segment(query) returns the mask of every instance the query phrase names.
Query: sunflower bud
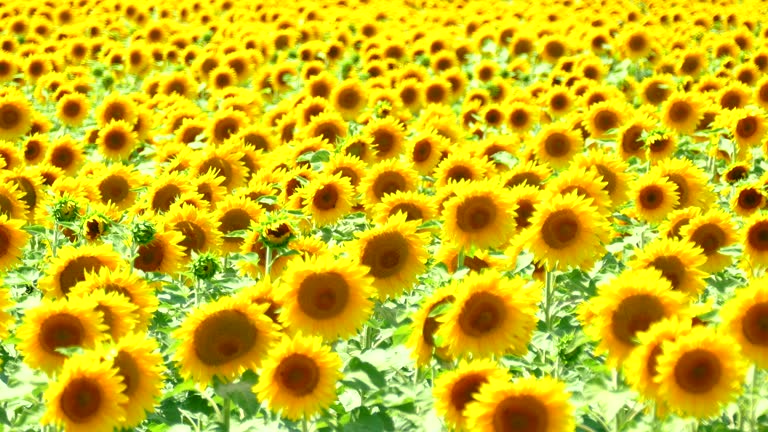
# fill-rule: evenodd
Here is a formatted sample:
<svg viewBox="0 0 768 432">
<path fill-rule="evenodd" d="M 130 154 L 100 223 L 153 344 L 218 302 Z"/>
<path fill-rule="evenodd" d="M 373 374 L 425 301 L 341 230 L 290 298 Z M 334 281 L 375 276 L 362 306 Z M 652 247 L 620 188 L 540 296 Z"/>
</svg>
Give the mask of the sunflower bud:
<svg viewBox="0 0 768 432">
<path fill-rule="evenodd" d="M 52 215 L 53 214 L 54 219 L 57 223 L 70 222 L 74 221 L 77 217 L 79 209 L 77 203 L 74 199 L 67 197 L 63 197 L 54 203 Z"/>
<path fill-rule="evenodd" d="M 154 239 L 156 231 L 152 223 L 148 221 L 140 221 L 135 223 L 131 229 L 132 236 L 134 244 L 144 245 L 148 244 Z"/>
<path fill-rule="evenodd" d="M 83 227 L 82 226 L 83 235 L 90 241 L 96 240 L 104 235 L 109 230 L 110 220 L 102 214 L 93 214 L 84 220 Z"/>
<path fill-rule="evenodd" d="M 192 272 L 197 279 L 204 280 L 209 280 L 213 278 L 216 273 L 220 270 L 219 262 L 217 257 L 209 253 L 205 253 L 198 256 L 192 264 Z"/>
</svg>

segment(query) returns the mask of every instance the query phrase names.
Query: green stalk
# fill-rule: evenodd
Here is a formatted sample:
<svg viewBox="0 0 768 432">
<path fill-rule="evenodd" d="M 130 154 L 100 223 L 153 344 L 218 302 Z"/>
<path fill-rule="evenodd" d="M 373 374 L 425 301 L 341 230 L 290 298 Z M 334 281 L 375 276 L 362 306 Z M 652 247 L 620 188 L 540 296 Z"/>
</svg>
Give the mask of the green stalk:
<svg viewBox="0 0 768 432">
<path fill-rule="evenodd" d="M 548 332 L 551 333 L 552 329 L 552 323 L 551 308 L 553 300 L 554 292 L 554 288 L 555 270 L 554 268 L 551 270 L 545 270 L 545 311 L 544 309 L 545 317 L 545 321 L 546 327 Z"/>
</svg>

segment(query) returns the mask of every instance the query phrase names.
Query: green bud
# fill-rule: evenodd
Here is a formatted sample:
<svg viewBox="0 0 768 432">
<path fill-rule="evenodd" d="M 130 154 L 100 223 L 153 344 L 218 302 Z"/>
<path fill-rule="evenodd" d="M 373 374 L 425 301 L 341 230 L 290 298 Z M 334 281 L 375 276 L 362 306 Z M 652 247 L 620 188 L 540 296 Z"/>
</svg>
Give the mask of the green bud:
<svg viewBox="0 0 768 432">
<path fill-rule="evenodd" d="M 192 272 L 197 279 L 204 280 L 211 280 L 220 269 L 219 261 L 217 257 L 209 253 L 205 253 L 198 256 L 192 264 Z"/>
<path fill-rule="evenodd" d="M 63 197 L 54 203 L 52 215 L 57 223 L 68 222 L 72 222 L 77 218 L 79 209 L 77 203 L 74 199 L 67 197 Z"/>
<path fill-rule="evenodd" d="M 152 223 L 148 221 L 138 221 L 132 226 L 131 231 L 134 244 L 144 245 L 148 244 L 154 239 L 156 231 Z"/>
</svg>

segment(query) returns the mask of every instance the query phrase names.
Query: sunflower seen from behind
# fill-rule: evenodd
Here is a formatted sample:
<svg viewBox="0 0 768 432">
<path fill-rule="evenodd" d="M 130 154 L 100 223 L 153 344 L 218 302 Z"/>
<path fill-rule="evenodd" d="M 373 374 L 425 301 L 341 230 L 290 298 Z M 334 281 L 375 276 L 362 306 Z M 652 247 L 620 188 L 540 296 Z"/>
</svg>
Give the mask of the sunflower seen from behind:
<svg viewBox="0 0 768 432">
<path fill-rule="evenodd" d="M 495 270 L 487 270 L 481 273 L 471 273 L 459 282 L 453 284 L 456 298 L 451 308 L 439 320 L 440 325 L 435 336 L 454 358 L 471 356 L 479 358 L 505 354 L 524 355 L 528 349 L 528 345 L 537 322 L 536 314 L 539 295 L 534 288 L 526 286 L 521 278 L 508 279 Z"/>
<path fill-rule="evenodd" d="M 216 375 L 225 381 L 237 378 L 244 370 L 257 368 L 264 358 L 269 347 L 275 340 L 277 328 L 265 314 L 268 305 L 251 303 L 242 298 L 223 297 L 214 302 L 205 304 L 191 311 L 172 335 L 180 344 L 173 357 L 179 365 L 181 375 L 192 380 L 202 388 L 206 387 Z"/>
<path fill-rule="evenodd" d="M 575 427 L 574 408 L 570 401 L 571 394 L 567 391 L 564 383 L 548 376 L 539 378 L 533 377 L 518 378 L 511 382 L 503 380 L 495 380 L 482 385 L 472 401 L 466 406 L 467 429 L 480 432 L 517 431 L 556 432 L 572 432 Z"/>
<path fill-rule="evenodd" d="M 367 268 L 347 259 L 336 259 L 329 254 L 304 260 L 291 262 L 283 274 L 281 288 L 277 291 L 276 299 L 282 306 L 280 320 L 285 327 L 293 331 L 312 332 L 330 341 L 353 336 L 370 317 L 373 305 L 371 298 L 375 293 Z"/>
<path fill-rule="evenodd" d="M 296 421 L 305 418 L 309 419 L 336 401 L 336 385 L 341 376 L 342 362 L 338 354 L 325 345 L 320 337 L 304 336 L 300 333 L 291 338 L 285 337 L 269 351 L 258 381 L 252 389 L 259 400 L 266 401 L 269 409 L 288 419 Z"/>
</svg>

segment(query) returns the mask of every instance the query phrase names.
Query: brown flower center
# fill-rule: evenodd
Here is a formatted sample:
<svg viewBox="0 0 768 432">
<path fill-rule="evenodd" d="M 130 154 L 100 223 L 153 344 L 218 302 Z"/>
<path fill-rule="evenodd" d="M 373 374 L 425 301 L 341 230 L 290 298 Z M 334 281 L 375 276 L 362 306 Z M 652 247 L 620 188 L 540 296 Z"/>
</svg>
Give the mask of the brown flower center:
<svg viewBox="0 0 768 432">
<path fill-rule="evenodd" d="M 456 221 L 458 228 L 465 232 L 474 232 L 483 230 L 493 225 L 496 220 L 498 211 L 496 204 L 490 197 L 484 196 L 475 196 L 467 199 L 460 203 L 456 211 Z"/>
<path fill-rule="evenodd" d="M 41 324 L 39 334 L 39 341 L 44 350 L 49 354 L 57 356 L 64 356 L 56 351 L 57 348 L 61 348 L 78 346 L 83 342 L 85 330 L 80 320 L 76 317 L 67 313 L 60 313 L 49 317 Z"/>
<path fill-rule="evenodd" d="M 211 366 L 223 365 L 247 353 L 256 343 L 258 337 L 257 330 L 247 316 L 238 310 L 223 310 L 210 315 L 199 324 L 194 332 L 193 341 L 195 352 L 200 361 L 206 365 Z"/>
<path fill-rule="evenodd" d="M 550 247 L 554 249 L 562 249 L 573 245 L 573 241 L 577 238 L 580 228 L 580 224 L 577 216 L 571 209 L 557 210 L 549 216 L 544 223 L 541 230 L 541 235 L 544 242 Z"/>
<path fill-rule="evenodd" d="M 86 377 L 77 378 L 68 383 L 61 394 L 60 407 L 67 419 L 74 423 L 85 423 L 94 415 L 98 413 L 101 405 L 102 396 L 100 387 L 90 379 Z"/>
<path fill-rule="evenodd" d="M 707 223 L 697 228 L 692 234 L 690 240 L 703 249 L 704 254 L 708 256 L 714 254 L 725 244 L 726 238 L 725 232 L 717 225 L 713 223 Z"/>
<path fill-rule="evenodd" d="M 636 345 L 635 338 L 638 332 L 646 331 L 652 324 L 662 319 L 665 315 L 663 306 L 655 296 L 642 294 L 630 296 L 621 302 L 613 313 L 611 322 L 612 332 L 616 339 L 626 345 Z"/>
<path fill-rule="evenodd" d="M 750 307 L 746 312 L 742 320 L 742 329 L 744 337 L 752 344 L 762 346 L 768 346 L 768 303 L 759 303 Z"/>
<path fill-rule="evenodd" d="M 459 324 L 463 332 L 468 335 L 474 337 L 481 337 L 497 329 L 505 321 L 507 312 L 503 300 L 497 295 L 487 292 L 479 292 L 471 296 L 464 304 L 458 319 Z"/>
<path fill-rule="evenodd" d="M 348 303 L 350 287 L 345 279 L 339 274 L 335 272 L 328 273 L 315 273 L 306 277 L 299 287 L 298 298 L 298 302 L 302 311 L 314 319 L 323 320 L 337 317 L 344 311 Z"/>
<path fill-rule="evenodd" d="M 498 403 L 494 412 L 493 419 L 493 428 L 496 431 L 511 432 L 547 432 L 549 423 L 547 408 L 539 399 L 529 395 L 510 396 Z"/>
<path fill-rule="evenodd" d="M 719 384 L 722 374 L 722 366 L 719 358 L 711 352 L 704 349 L 696 349 L 685 353 L 680 357 L 674 369 L 674 377 L 676 384 L 686 392 L 696 394 L 701 394 L 706 393 L 712 390 Z"/>
</svg>

